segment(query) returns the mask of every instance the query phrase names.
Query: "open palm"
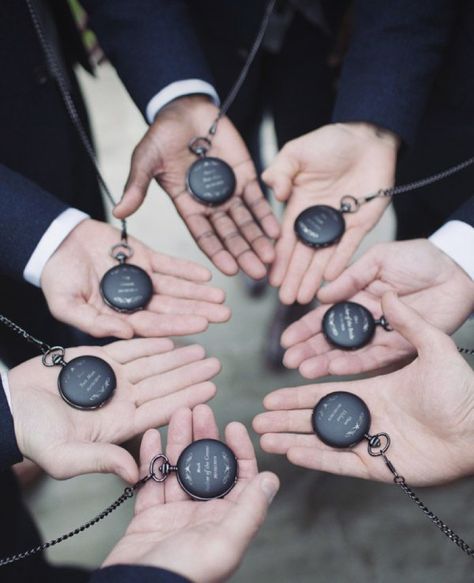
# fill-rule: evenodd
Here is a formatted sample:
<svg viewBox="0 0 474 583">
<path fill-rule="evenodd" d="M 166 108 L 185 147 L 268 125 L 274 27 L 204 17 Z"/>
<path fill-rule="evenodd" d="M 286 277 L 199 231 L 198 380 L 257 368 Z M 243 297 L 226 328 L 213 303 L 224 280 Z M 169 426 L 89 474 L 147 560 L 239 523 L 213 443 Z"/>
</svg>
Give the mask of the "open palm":
<svg viewBox="0 0 474 583">
<path fill-rule="evenodd" d="M 170 339 L 136 339 L 116 342 L 103 348 L 93 347 L 67 348 L 65 355 L 66 362 L 85 354 L 99 357 L 111 365 L 117 378 L 117 387 L 111 399 L 102 408 L 91 411 L 83 411 L 72 408 L 60 397 L 57 385 L 59 367 L 46 368 L 38 356 L 10 370 L 8 374 L 17 441 L 21 452 L 55 478 L 61 479 L 91 472 L 115 472 L 127 481 L 137 480 L 138 472 L 134 460 L 128 452 L 117 445 L 151 428 L 167 424 L 173 412 L 183 406 L 193 406 L 211 399 L 215 393 L 215 387 L 209 380 L 219 372 L 220 364 L 216 358 L 206 358 L 203 348 L 197 345 L 174 349 Z"/>
<path fill-rule="evenodd" d="M 129 244 L 133 250 L 133 255 L 129 262 L 144 269 L 152 279 L 154 293 L 147 307 L 143 310 L 130 314 L 119 313 L 108 307 L 101 296 L 99 284 L 106 271 L 118 263 L 109 255 L 110 248 L 120 242 L 120 232 L 107 224 L 87 219 L 77 226 L 48 261 L 41 276 L 41 286 L 51 312 L 57 319 L 72 325 L 96 337 L 114 336 L 121 338 L 129 338 L 135 335 L 144 336 L 161 336 L 193 334 L 205 330 L 210 322 L 224 322 L 230 318 L 230 309 L 222 305 L 226 295 L 222 290 L 205 285 L 212 275 L 207 269 L 195 263 L 168 256 L 154 251 L 133 237 L 129 237 Z"/>
<path fill-rule="evenodd" d="M 323 444 L 312 432 L 311 419 L 312 409 L 322 397 L 334 391 L 342 390 L 357 394 L 367 405 L 372 417 L 370 433 L 385 432 L 389 434 L 392 444 L 387 455 L 407 482 L 414 485 L 436 485 L 474 472 L 474 456 L 469 453 L 474 435 L 474 373 L 458 352 L 452 340 L 426 322 L 413 310 L 403 304 L 390 292 L 383 300 L 384 311 L 395 329 L 417 348 L 418 356 L 411 364 L 391 374 L 352 382 L 318 384 L 275 391 L 265 398 L 264 404 L 268 411 L 254 418 L 254 427 L 261 435 L 261 446 L 267 452 L 285 454 L 291 462 L 304 467 L 369 479 L 389 481 L 393 478 L 381 459 L 370 457 L 365 440 L 350 450 L 336 450 Z"/>
<path fill-rule="evenodd" d="M 243 140 L 228 118 L 222 118 L 208 154 L 223 159 L 233 168 L 237 182 L 235 194 L 229 201 L 217 207 L 208 207 L 197 202 L 189 193 L 186 187 L 186 173 L 197 157 L 189 150 L 188 145 L 194 138 L 206 135 L 217 114 L 217 108 L 206 98 L 195 96 L 175 100 L 162 111 L 136 148 L 132 158 L 130 173 L 122 200 L 113 212 L 118 219 L 128 216 L 138 208 L 144 199 L 151 180 L 155 178 L 172 199 L 177 209 L 200 248 L 223 273 L 233 276 L 240 268 L 250 276 L 259 279 L 266 275 L 266 265 L 274 260 L 273 243 L 269 240 L 279 235 L 279 226 L 258 184 L 255 168 Z"/>
<path fill-rule="evenodd" d="M 298 241 L 294 231 L 294 221 L 302 211 L 314 205 L 326 205 L 339 209 L 341 205 L 341 198 L 346 195 L 360 197 L 393 185 L 396 154 L 396 148 L 393 143 L 377 136 L 373 130 L 367 130 L 364 124 L 331 124 L 287 143 L 263 175 L 264 181 L 274 189 L 275 195 L 281 201 L 289 200 L 283 218 L 281 235 L 275 248 L 276 256 L 270 275 L 270 284 L 280 288 L 280 298 L 283 303 L 290 304 L 296 301 L 305 304 L 312 300 L 324 279 L 331 280 L 338 276 L 347 265 L 363 238 L 378 222 L 388 203 L 388 199 L 376 199 L 363 206 L 354 214 L 345 213 L 346 232 L 336 245 L 323 249 L 313 249 Z"/>
<path fill-rule="evenodd" d="M 363 305 L 378 319 L 382 313 L 381 299 L 384 293 L 390 290 L 396 291 L 407 305 L 414 309 L 433 325 L 449 334 L 453 333 L 466 319 L 474 308 L 474 284 L 467 275 L 446 255 L 425 239 L 412 241 L 377 244 L 333 282 L 320 290 L 318 297 L 324 302 L 336 302 L 348 299 Z M 372 371 L 397 363 L 413 356 L 416 350 L 402 335 L 395 331 L 388 333 L 379 326 L 371 343 L 359 350 L 345 351 L 335 348 L 328 343 L 321 332 L 322 319 L 329 305 L 322 305 L 309 313 L 288 328 L 282 336 L 282 344 L 287 350 L 283 362 L 290 368 L 298 368 L 305 378 L 317 378 L 328 374 L 343 375 Z"/>
<path fill-rule="evenodd" d="M 137 498 L 134 517 L 125 535 L 105 561 L 104 566 L 120 563 L 154 565 L 176 572 L 196 582 L 217 582 L 226 579 L 237 567 L 247 546 L 263 521 L 269 504 L 278 488 L 277 477 L 269 473 L 258 474 L 257 464 L 253 447 L 245 427 L 239 423 L 230 423 L 225 432 L 226 441 L 238 459 L 238 482 L 224 499 L 201 502 L 191 501 L 171 474 L 163 484 L 158 484 L 150 480 L 140 491 Z M 166 454 L 172 463 L 176 463 L 178 457 L 185 447 L 195 440 L 206 438 L 218 439 L 218 431 L 212 411 L 207 406 L 198 406 L 192 412 L 186 408 L 174 414 L 169 427 Z M 150 431 L 144 437 L 141 450 L 142 476 L 147 475 L 149 462 L 158 453 L 162 451 L 160 438 L 157 432 Z"/>
</svg>

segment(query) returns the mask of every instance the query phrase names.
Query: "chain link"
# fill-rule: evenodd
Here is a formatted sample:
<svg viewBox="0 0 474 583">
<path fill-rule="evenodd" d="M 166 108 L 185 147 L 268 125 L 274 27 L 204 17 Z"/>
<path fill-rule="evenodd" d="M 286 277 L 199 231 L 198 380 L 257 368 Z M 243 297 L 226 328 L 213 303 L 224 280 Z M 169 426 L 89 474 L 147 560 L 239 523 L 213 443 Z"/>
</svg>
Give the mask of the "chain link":
<svg viewBox="0 0 474 583">
<path fill-rule="evenodd" d="M 24 338 L 28 342 L 36 344 L 44 355 L 48 353 L 53 348 L 45 342 L 38 339 L 30 334 L 25 330 L 2 314 L 0 314 L 0 322 L 5 326 L 11 330 Z"/>
<path fill-rule="evenodd" d="M 26 551 L 19 553 L 0 559 L 0 567 L 8 565 L 24 559 L 26 559 L 83 532 L 101 521 L 122 505 L 125 501 L 134 496 L 135 492 L 149 480 L 152 476 L 148 475 L 135 483 L 132 487 L 126 487 L 121 495 L 110 505 L 100 513 L 90 520 L 82 525 L 56 538 L 43 543 Z"/>
<path fill-rule="evenodd" d="M 57 83 L 62 98 L 66 107 L 69 117 L 75 128 L 85 150 L 93 166 L 95 173 L 104 193 L 114 208 L 116 206 L 116 202 L 100 170 L 95 152 L 92 144 L 83 124 L 62 69 L 54 51 L 46 36 L 39 16 L 32 0 L 25 0 L 31 17 L 33 25 L 45 57 L 50 72 Z M 127 227 L 126 220 L 122 218 L 121 223 L 122 231 L 121 236 L 123 241 L 127 241 Z"/>
<path fill-rule="evenodd" d="M 438 529 L 464 552 L 473 559 L 474 557 L 474 549 L 469 545 L 456 533 L 448 526 L 422 502 L 413 490 L 408 486 L 404 477 L 400 475 L 393 464 L 386 455 L 386 451 L 389 449 L 391 442 L 389 435 L 385 433 L 378 433 L 374 435 L 365 434 L 365 437 L 368 441 L 368 451 L 371 456 L 376 457 L 382 457 L 385 464 L 388 469 L 392 474 L 394 483 L 399 486 L 402 490 L 433 523 Z"/>
<path fill-rule="evenodd" d="M 259 50 L 267 29 L 270 18 L 277 0 L 270 0 L 267 5 L 258 31 L 254 41 L 250 49 L 243 67 L 239 75 L 222 105 L 217 115 L 209 129 L 207 135 L 204 139 L 208 140 L 216 134 L 219 121 L 227 112 L 233 103 L 246 79 L 252 64 Z"/>
<path fill-rule="evenodd" d="M 463 347 L 457 347 L 457 349 L 460 354 L 473 355 L 474 355 L 474 349 L 471 349 Z"/>
</svg>

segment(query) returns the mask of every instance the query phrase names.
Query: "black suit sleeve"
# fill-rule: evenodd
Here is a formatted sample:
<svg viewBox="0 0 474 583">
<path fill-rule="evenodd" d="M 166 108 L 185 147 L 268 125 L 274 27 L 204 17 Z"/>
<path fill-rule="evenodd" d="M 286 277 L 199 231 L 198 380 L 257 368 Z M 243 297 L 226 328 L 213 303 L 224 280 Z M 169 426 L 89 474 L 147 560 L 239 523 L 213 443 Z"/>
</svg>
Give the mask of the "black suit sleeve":
<svg viewBox="0 0 474 583">
<path fill-rule="evenodd" d="M 450 41 L 460 0 L 402 0 L 395 2 L 381 2 L 377 0 L 356 0 L 354 12 L 355 23 L 350 47 L 344 62 L 333 118 L 333 122 L 368 122 L 392 131 L 408 143 L 412 143 L 432 89 L 435 76 L 441 65 Z"/>
<path fill-rule="evenodd" d="M 208 82 L 212 82 L 209 70 L 189 17 L 186 2 L 182 0 L 82 0 L 81 3 L 89 14 L 91 26 L 96 33 L 102 48 L 116 69 L 128 91 L 143 114 L 150 99 L 166 86 L 178 80 L 198 78 Z"/>
<path fill-rule="evenodd" d="M 7 401 L 2 382 L 0 377 L 0 470 L 4 470 L 14 464 L 19 462 L 23 459 L 18 447 L 14 430 L 13 418 Z"/>
<path fill-rule="evenodd" d="M 190 583 L 189 580 L 179 575 L 166 570 L 151 567 L 127 565 L 116 565 L 95 571 L 90 579 L 90 583 Z"/>
<path fill-rule="evenodd" d="M 450 216 L 448 220 L 458 220 L 468 224 L 474 228 L 474 194 L 460 207 Z"/>
<path fill-rule="evenodd" d="M 32 182 L 15 172 L 0 164 L 0 195 L 2 202 L 0 225 L 0 273 L 22 280 L 23 270 L 41 238 L 50 225 L 68 206 Z"/>
</svg>

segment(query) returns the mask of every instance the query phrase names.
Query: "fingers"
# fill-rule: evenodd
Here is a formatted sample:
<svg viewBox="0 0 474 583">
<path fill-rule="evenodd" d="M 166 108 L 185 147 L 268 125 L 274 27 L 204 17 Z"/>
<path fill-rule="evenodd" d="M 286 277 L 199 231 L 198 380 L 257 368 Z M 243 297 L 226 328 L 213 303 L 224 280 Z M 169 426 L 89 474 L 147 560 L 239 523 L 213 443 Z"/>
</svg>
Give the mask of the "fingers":
<svg viewBox="0 0 474 583">
<path fill-rule="evenodd" d="M 242 270 L 255 279 L 262 279 L 266 274 L 266 268 L 264 264 L 254 252 L 248 242 L 242 236 L 233 220 L 224 212 L 217 212 L 212 215 L 210 219 L 215 231 L 229 252 L 235 259 Z"/>
<path fill-rule="evenodd" d="M 321 332 L 321 328 L 323 316 L 330 306 L 320 306 L 306 314 L 296 322 L 289 326 L 282 335 L 281 342 L 283 347 L 288 348 L 296 344 L 307 340 L 312 336 Z"/>
<path fill-rule="evenodd" d="M 101 338 L 111 336 L 124 339 L 132 338 L 134 334 L 133 327 L 127 322 L 117 315 L 100 313 L 96 308 L 89 304 L 85 303 L 83 299 L 79 296 L 70 298 L 65 296 L 54 299 L 54 304 L 49 303 L 49 308 L 53 316 L 59 320 L 75 327 L 95 337 Z"/>
<path fill-rule="evenodd" d="M 154 285 L 154 289 L 157 294 L 178 298 L 196 300 L 221 304 L 225 301 L 225 293 L 222 289 L 185 280 L 181 277 L 168 276 L 161 274 L 152 274 L 152 280 Z"/>
<path fill-rule="evenodd" d="M 174 344 L 172 340 L 167 338 L 138 338 L 136 339 L 114 342 L 105 346 L 104 350 L 108 355 L 121 364 L 132 363 L 137 360 L 141 363 L 144 358 L 169 352 L 174 349 Z"/>
<path fill-rule="evenodd" d="M 275 196 L 278 200 L 282 202 L 287 200 L 291 193 L 294 179 L 300 171 L 300 167 L 298 158 L 291 155 L 291 151 L 287 144 L 278 154 L 270 166 L 262 173 L 262 178 L 265 183 L 272 188 Z"/>
<path fill-rule="evenodd" d="M 64 458 L 67 462 L 61 465 L 66 469 L 66 473 L 59 475 L 53 471 L 51 474 L 53 478 L 64 479 L 90 473 L 113 473 L 129 483 L 134 483 L 138 478 L 138 469 L 134 460 L 130 453 L 121 447 L 112 444 L 100 443 L 87 443 L 75 442 L 72 444 L 68 444 L 58 447 L 55 451 L 55 459 Z"/>
<path fill-rule="evenodd" d="M 158 314 L 146 309 L 127 316 L 128 321 L 132 325 L 136 335 L 145 337 L 178 336 L 200 333 L 207 329 L 209 323 L 207 319 L 202 316 L 177 314 Z"/>
<path fill-rule="evenodd" d="M 148 304 L 147 309 L 157 314 L 170 314 L 179 315 L 204 318 L 208 322 L 218 323 L 228 321 L 232 315 L 229 307 L 207 301 L 183 299 L 156 294 Z"/>
<path fill-rule="evenodd" d="M 210 271 L 197 263 L 190 261 L 155 252 L 151 255 L 152 269 L 158 274 L 173 276 L 177 278 L 199 283 L 205 283 L 209 281 L 212 276 Z M 212 294 L 216 294 L 216 288 L 205 288 L 213 290 Z M 224 301 L 225 297 L 222 297 L 223 300 L 215 299 L 216 302 Z M 221 297 L 220 293 L 217 297 Z"/>
<path fill-rule="evenodd" d="M 366 231 L 360 228 L 355 229 L 347 229 L 341 240 L 337 245 L 328 262 L 324 274 L 324 279 L 329 281 L 333 280 L 340 275 L 347 266 L 357 249 L 366 233 Z"/>
<path fill-rule="evenodd" d="M 279 287 L 282 283 L 285 277 L 292 256 L 297 244 L 296 238 L 292 232 L 288 232 L 283 225 L 283 231 L 282 236 L 278 240 L 275 247 L 275 260 L 271 268 L 269 279 L 270 284 L 275 287 Z"/>
<path fill-rule="evenodd" d="M 277 492 L 279 488 L 279 481 L 276 475 L 270 472 L 264 472 L 254 477 L 241 493 L 237 500 L 222 520 L 222 526 L 232 541 L 234 552 L 239 556 L 242 554 L 265 519 L 268 508 Z"/>
<path fill-rule="evenodd" d="M 115 217 L 121 219 L 128 217 L 136 211 L 141 205 L 146 196 L 147 191 L 154 174 L 153 170 L 156 166 L 156 161 L 147 147 L 137 147 L 132 156 L 130 170 L 121 200 L 116 206 L 113 211 Z"/>
<path fill-rule="evenodd" d="M 260 445 L 265 452 L 273 454 L 285 455 L 289 449 L 293 447 L 316 448 L 321 447 L 321 441 L 314 435 L 287 433 L 264 433 L 260 439 Z"/>
<path fill-rule="evenodd" d="M 303 276 L 297 291 L 297 301 L 302 304 L 306 304 L 312 301 L 320 287 L 323 280 L 323 275 L 327 265 L 331 263 L 332 258 L 335 253 L 335 249 L 326 249 L 324 250 L 318 250 L 313 252 L 313 256 L 310 264 Z"/>
<path fill-rule="evenodd" d="M 287 453 L 288 460 L 295 465 L 310 469 L 317 470 L 339 475 L 351 476 L 361 478 L 368 479 L 370 475 L 365 465 L 356 452 L 337 451 L 323 448 L 291 447 Z M 386 481 L 390 481 L 390 476 L 387 471 Z"/>
<path fill-rule="evenodd" d="M 204 382 L 196 385 L 192 385 L 163 397 L 159 397 L 149 401 L 140 406 L 136 412 L 135 422 L 136 428 L 135 433 L 140 433 L 151 427 L 161 427 L 168 424 L 173 414 L 178 410 L 184 407 L 192 409 L 198 405 L 206 402 L 215 397 L 216 391 L 216 386 L 211 382 Z"/>
<path fill-rule="evenodd" d="M 312 409 L 323 396 L 334 391 L 341 390 L 341 383 L 333 382 L 335 383 L 322 383 L 306 385 L 299 387 L 295 387 L 279 389 L 268 394 L 264 399 L 263 403 L 265 408 L 270 411 L 288 410 L 295 409 Z M 365 383 L 367 386 L 370 382 L 366 380 L 364 381 L 350 381 L 351 390 L 355 391 Z M 256 428 L 254 423 L 254 427 L 259 433 L 271 431 L 264 426 L 265 431 Z"/>
<path fill-rule="evenodd" d="M 285 432 L 308 433 L 312 434 L 313 430 L 311 422 L 312 409 L 291 409 L 287 410 L 270 411 L 257 415 L 253 421 L 253 426 L 256 432 L 262 434 L 262 433 Z M 316 403 L 314 401 L 312 408 Z"/>
<path fill-rule="evenodd" d="M 175 412 L 171 418 L 168 430 L 168 438 L 166 452 L 167 457 L 172 465 L 176 465 L 179 456 L 182 452 L 193 440 L 193 415 L 191 409 L 185 408 Z M 166 502 L 175 502 L 189 499 L 187 494 L 182 489 L 177 480 L 175 475 L 170 475 L 165 483 L 165 498 Z"/>
<path fill-rule="evenodd" d="M 140 470 L 139 475 L 140 479 L 148 475 L 150 463 L 154 456 L 162 452 L 161 438 L 159 432 L 154 429 L 149 429 L 143 436 L 140 448 Z M 135 505 L 135 515 L 147 509 L 155 506 L 164 503 L 164 489 L 163 485 L 158 483 L 153 480 L 150 480 L 138 490 Z"/>
<path fill-rule="evenodd" d="M 255 253 L 264 264 L 270 264 L 274 259 L 274 250 L 272 242 L 264 234 L 252 215 L 240 200 L 232 205 L 229 210 L 229 214 Z"/>
<path fill-rule="evenodd" d="M 135 397 L 135 401 L 138 406 L 157 397 L 163 397 L 181 390 L 186 387 L 206 381 L 218 374 L 221 368 L 220 361 L 216 358 L 208 358 L 197 362 L 186 365 L 158 376 L 148 378 L 140 382 L 135 388 L 136 393 Z"/>
<path fill-rule="evenodd" d="M 280 226 L 273 212 L 271 205 L 264 197 L 257 180 L 256 179 L 249 182 L 245 187 L 243 194 L 243 199 L 248 208 L 259 224 L 267 236 L 271 239 L 277 239 L 280 234 Z"/>
<path fill-rule="evenodd" d="M 295 246 L 285 275 L 280 288 L 279 296 L 282 303 L 289 305 L 293 304 L 297 299 L 300 286 L 306 272 L 310 266 L 314 255 L 314 250 L 306 246 L 298 241 Z"/>
<path fill-rule="evenodd" d="M 239 269 L 238 265 L 230 253 L 226 250 L 216 234 L 213 227 L 207 218 L 198 214 L 194 214 L 184 218 L 192 235 L 200 248 L 209 258 L 220 271 L 227 275 L 235 275 Z"/>
<path fill-rule="evenodd" d="M 250 480 L 256 476 L 258 472 L 257 462 L 254 448 L 246 428 L 242 423 L 234 422 L 227 425 L 225 432 L 225 437 L 227 445 L 232 449 L 238 461 L 238 483 L 230 495 L 233 498 L 237 497 L 244 486 L 246 482 Z"/>
<path fill-rule="evenodd" d="M 205 349 L 201 346 L 196 344 L 175 349 L 159 355 L 159 353 L 144 357 L 135 359 L 126 366 L 125 369 L 129 381 L 134 384 L 149 378 L 178 368 L 188 364 L 202 360 L 205 356 Z"/>
<path fill-rule="evenodd" d="M 319 290 L 318 297 L 322 302 L 329 303 L 335 303 L 351 297 L 368 286 L 372 282 L 377 278 L 383 255 L 383 245 L 375 245 L 360 258 L 350 266 L 338 277 Z"/>
<path fill-rule="evenodd" d="M 193 441 L 201 439 L 219 439 L 219 432 L 214 414 L 211 408 L 206 405 L 198 405 L 193 411 Z"/>
<path fill-rule="evenodd" d="M 393 329 L 397 331 L 416 348 L 420 356 L 431 358 L 437 358 L 436 354 L 442 351 L 451 350 L 457 354 L 457 351 L 453 342 L 449 337 L 426 321 L 414 310 L 398 299 L 397 295 L 393 292 L 387 292 L 382 299 L 382 305 L 384 314 Z"/>
</svg>

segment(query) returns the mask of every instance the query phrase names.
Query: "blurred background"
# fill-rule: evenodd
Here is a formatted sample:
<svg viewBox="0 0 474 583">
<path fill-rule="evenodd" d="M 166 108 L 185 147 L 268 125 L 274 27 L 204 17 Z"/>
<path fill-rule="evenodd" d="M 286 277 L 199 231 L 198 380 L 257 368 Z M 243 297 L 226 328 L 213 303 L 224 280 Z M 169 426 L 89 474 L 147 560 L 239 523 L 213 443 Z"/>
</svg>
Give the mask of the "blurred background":
<svg viewBox="0 0 474 583">
<path fill-rule="evenodd" d="M 321 474 L 293 467 L 283 458 L 264 454 L 258 447 L 258 440 L 252 432 L 261 468 L 273 470 L 281 477 L 282 487 L 264 527 L 252 545 L 240 569 L 231 580 L 235 583 L 251 582 L 272 583 L 328 581 L 356 583 L 370 581 L 389 583 L 403 581 L 460 583 L 474 579 L 471 562 L 433 526 L 396 487 Z M 251 430 L 251 420 L 262 408 L 262 399 L 271 389 L 307 383 L 295 372 L 272 373 L 263 365 L 262 350 L 276 294 L 273 289 L 258 299 L 249 299 L 239 279 L 225 277 L 213 271 L 215 284 L 226 289 L 228 305 L 233 309 L 233 318 L 227 325 L 213 326 L 204 334 L 178 341 L 204 344 L 208 353 L 221 359 L 223 370 L 217 378 L 218 394 L 212 404 L 221 428 L 230 420 L 240 420 Z M 101 167 L 116 197 L 120 196 L 128 172 L 131 150 L 146 129 L 145 123 L 108 64 L 99 67 L 96 79 L 80 72 L 80 78 L 90 110 Z M 27 500 L 45 539 L 52 538 L 84 522 L 99 512 L 119 495 L 125 484 L 109 476 L 92 475 L 59 482 L 45 477 L 28 492 Z M 129 231 L 159 251 L 199 261 L 213 268 L 195 245 L 166 195 L 153 184 L 145 204 L 130 220 Z M 100 525 L 48 552 L 53 562 L 98 567 L 124 531 L 132 513 L 132 503 L 128 503 Z M 443 488 L 420 489 L 423 500 L 468 541 L 474 541 L 474 523 L 472 511 L 474 482 L 471 478 Z M 394 219 L 389 211 L 365 243 L 364 248 L 376 241 L 394 238 Z M 457 334 L 458 343 L 465 346 L 474 345 L 474 322 L 472 318 Z M 264 127 L 265 159 L 271 159 L 275 152 L 272 124 L 269 120 Z"/>
</svg>

